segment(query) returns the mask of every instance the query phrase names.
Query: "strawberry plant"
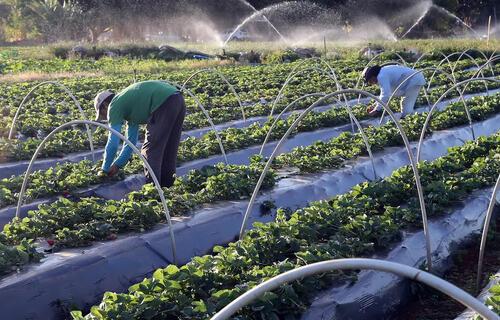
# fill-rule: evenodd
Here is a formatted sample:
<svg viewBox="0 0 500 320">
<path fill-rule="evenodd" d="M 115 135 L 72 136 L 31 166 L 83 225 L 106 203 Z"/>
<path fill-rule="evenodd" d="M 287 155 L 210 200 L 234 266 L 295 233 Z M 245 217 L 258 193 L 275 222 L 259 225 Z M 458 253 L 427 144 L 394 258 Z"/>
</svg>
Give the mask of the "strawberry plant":
<svg viewBox="0 0 500 320">
<path fill-rule="evenodd" d="M 114 319 L 137 318 L 207 319 L 218 310 L 252 287 L 267 279 L 302 265 L 329 259 L 371 254 L 375 248 L 387 248 L 399 239 L 401 231 L 409 227 L 420 226 L 420 222 L 412 216 L 419 216 L 418 202 L 414 201 L 416 191 L 412 181 L 411 168 L 403 167 L 386 179 L 362 183 L 346 194 L 337 196 L 330 200 L 316 202 L 290 215 L 279 213 L 275 222 L 255 224 L 242 240 L 230 244 L 225 248 L 215 246 L 213 255 L 192 258 L 191 262 L 181 267 L 171 266 L 155 271 L 152 277 L 130 287 L 128 293 L 105 293 L 101 305 L 92 307 L 90 313 L 86 316 L 80 311 L 71 312 L 73 319 Z M 443 162 L 457 163 L 456 157 L 462 158 L 463 149 L 459 147 L 451 149 L 449 154 L 434 162 L 422 162 L 420 166 L 424 180 L 447 184 L 456 180 L 459 186 L 469 180 L 483 181 L 476 187 L 481 188 L 493 185 L 490 168 L 498 174 L 500 170 L 500 162 L 497 157 L 499 150 L 500 134 L 489 138 L 481 138 L 477 141 L 466 143 L 464 149 L 469 150 L 477 148 L 478 157 L 460 165 L 444 167 Z M 317 291 L 332 284 L 332 280 L 353 281 L 351 275 L 340 272 L 333 272 L 303 279 L 279 288 L 240 311 L 238 317 L 247 319 L 296 318 L 305 309 Z M 441 194 L 439 214 L 445 214 L 458 198 L 463 199 L 466 194 L 462 193 L 458 196 L 445 192 Z M 377 197 L 383 191 L 385 198 Z M 401 190 L 400 185 L 409 186 Z"/>
<path fill-rule="evenodd" d="M 119 201 L 94 198 L 84 198 L 74 201 L 63 197 L 49 205 L 40 205 L 38 210 L 30 211 L 28 217 L 22 219 L 14 218 L 12 222 L 4 226 L 3 234 L 11 243 L 16 244 L 23 239 L 36 239 L 42 237 L 48 239 L 55 239 L 55 248 L 68 247 L 75 247 L 87 245 L 96 240 L 105 240 L 114 234 L 133 231 L 138 232 L 144 232 L 163 220 L 163 211 L 157 191 L 152 184 L 146 184 L 141 191 L 129 193 L 128 198 Z M 257 163 L 250 166 L 222 165 L 206 168 L 200 171 L 193 171 L 183 178 L 177 178 L 173 187 L 164 190 L 172 215 L 185 215 L 195 208 L 203 204 L 223 200 L 238 200 L 249 196 L 253 190 L 262 170 L 262 164 Z M 263 189 L 269 189 L 275 185 L 275 175 L 271 170 L 263 183 Z"/>
<path fill-rule="evenodd" d="M 352 160 L 362 155 L 368 155 L 365 146 L 360 134 L 353 134 L 346 132 L 328 142 L 317 142 L 309 146 L 297 148 L 290 152 L 278 156 L 275 162 L 274 167 L 295 166 L 304 172 L 316 172 L 327 169 L 334 169 L 343 166 L 346 160 Z M 37 171 L 33 173 L 26 193 L 27 199 L 33 199 L 65 192 L 71 192 L 79 188 L 108 181 L 110 180 L 96 175 L 100 164 L 94 165 L 88 161 L 82 161 L 78 163 L 68 163 L 43 171 Z M 268 121 L 261 126 L 255 124 L 245 129 L 227 129 L 221 135 L 224 140 L 225 145 L 237 149 L 260 143 L 264 138 L 272 122 Z M 178 161 L 192 160 L 198 157 L 206 157 L 219 151 L 214 135 L 210 133 L 200 139 L 188 139 L 181 144 Z M 456 102 L 442 111 L 435 111 L 430 123 L 430 132 L 442 130 L 467 124 L 467 118 L 460 102 Z M 390 123 L 380 127 L 370 127 L 365 129 L 373 151 L 381 150 L 385 147 L 402 145 L 402 141 L 398 132 L 393 124 Z M 341 119 L 349 117 L 343 110 L 335 109 L 324 113 L 312 113 L 303 119 L 303 123 L 298 127 L 297 132 L 302 132 L 326 125 L 332 125 Z M 473 120 L 480 121 L 496 114 L 499 109 L 499 94 L 489 97 L 477 97 L 470 100 L 469 105 Z M 22 175 L 0 180 L 0 207 L 14 204 L 17 199 L 17 193 L 20 189 L 22 181 Z M 411 140 L 418 140 L 426 114 L 409 116 L 402 123 L 403 127 Z M 296 117 L 291 118 L 279 121 L 271 138 L 273 140 L 280 138 Z M 126 167 L 124 172 L 113 180 L 122 179 L 125 174 L 137 173 L 142 171 L 142 165 L 138 158 L 133 158 L 132 162 Z M 360 118 L 366 116 L 363 109 L 354 109 Z M 177 198 L 179 194 L 192 192 L 188 191 L 168 193 L 172 197 Z"/>
<path fill-rule="evenodd" d="M 52 129 L 66 121 L 69 117 L 81 117 L 70 106 L 73 102 L 58 87 L 42 87 L 40 92 L 35 94 L 36 99 L 26 105 L 18 123 L 18 130 L 26 140 L 12 141 L 0 140 L 0 161 L 27 159 L 31 155 L 39 141 Z M 245 104 L 249 104 L 245 109 L 247 116 L 263 116 L 269 114 L 271 106 L 270 102 L 274 100 L 285 78 L 296 64 L 292 63 L 283 65 L 254 67 L 230 67 L 223 70 L 236 88 Z M 216 75 L 210 74 L 202 74 L 191 81 L 189 87 L 196 92 L 216 124 L 232 120 L 241 119 L 241 111 L 236 100 Z M 295 99 L 308 92 L 331 92 L 337 89 L 330 79 L 316 72 L 307 74 L 299 74 L 285 91 L 283 97 L 276 110 L 278 112 Z M 104 87 L 108 87 L 117 90 L 129 84 L 129 79 L 121 79 L 111 78 L 74 79 L 62 81 L 82 100 L 86 115 L 92 118 L 93 112 L 91 102 L 95 93 Z M 51 141 L 40 157 L 57 156 L 70 152 L 89 149 L 83 130 L 69 130 L 66 137 L 62 132 Z M 22 96 L 30 89 L 32 83 L 0 85 L 0 103 L 14 107 L 18 105 Z M 353 87 L 363 65 L 356 61 L 335 61 L 335 66 L 340 70 L 357 70 L 339 72 L 338 76 L 343 87 Z M 186 96 L 187 103 L 190 110 L 184 124 L 184 130 L 208 126 L 208 122 L 190 97 Z M 445 77 L 438 75 L 434 81 L 439 85 L 431 93 L 431 100 L 437 98 L 447 87 L 442 85 L 449 82 Z M 181 83 L 189 74 L 184 71 L 169 74 L 169 78 Z M 315 99 L 311 98 L 298 102 L 293 109 L 303 109 L 311 104 Z M 484 91 L 483 83 L 473 83 L 468 88 L 468 92 Z M 473 75 L 474 71 L 456 71 L 457 79 L 465 79 Z M 98 145 L 102 145 L 107 141 L 101 130 L 96 140 Z M 4 124 L 1 128 L 9 128 L 12 112 L 11 116 L 1 119 Z M 468 67 L 473 63 L 465 61 L 462 67 Z M 425 99 L 420 98 L 418 104 L 427 104 Z M 376 93 L 378 89 L 370 86 L 369 91 Z M 151 79 L 151 74 L 147 77 L 141 76 L 139 80 Z M 456 96 L 456 92 L 452 92 L 449 97 Z M 254 103 L 260 100 L 266 103 Z M 5 129 L 4 136 L 9 132 Z M 494 67 L 500 69 L 500 64 Z M 310 64 L 305 63 L 304 68 Z M 492 88 L 497 86 L 489 84 Z M 427 72 L 429 77 L 432 72 Z"/>
</svg>

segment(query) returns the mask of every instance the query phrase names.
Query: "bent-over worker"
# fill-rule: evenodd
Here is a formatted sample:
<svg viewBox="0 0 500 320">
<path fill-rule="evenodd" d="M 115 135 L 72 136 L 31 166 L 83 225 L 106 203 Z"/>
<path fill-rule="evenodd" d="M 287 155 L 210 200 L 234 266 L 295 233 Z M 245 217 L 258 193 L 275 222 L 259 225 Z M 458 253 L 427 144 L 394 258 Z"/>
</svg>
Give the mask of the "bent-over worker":
<svg viewBox="0 0 500 320">
<path fill-rule="evenodd" d="M 97 114 L 96 121 L 103 121 L 108 120 L 110 127 L 120 132 L 125 121 L 128 127 L 126 137 L 135 145 L 138 139 L 139 125 L 146 124 L 145 140 L 140 153 L 146 158 L 162 187 L 169 187 L 173 184 L 176 167 L 176 161 L 186 109 L 183 96 L 176 88 L 164 82 L 155 80 L 135 83 L 117 94 L 110 90 L 101 91 L 95 98 L 94 105 Z M 115 158 L 120 142 L 119 138 L 110 132 L 105 149 L 102 167 L 103 172 L 111 176 L 115 175 L 118 171 L 126 165 L 132 153 L 132 149 L 124 143 L 119 156 Z M 153 182 L 150 173 L 145 169 L 145 174 L 148 182 Z"/>
<path fill-rule="evenodd" d="M 380 88 L 380 96 L 379 98 L 382 102 L 387 103 L 390 97 L 397 88 L 401 85 L 393 97 L 403 97 L 401 105 L 402 118 L 409 114 L 413 113 L 415 104 L 421 89 L 426 83 L 424 75 L 420 72 L 414 75 L 417 71 L 408 67 L 397 65 L 388 65 L 383 67 L 377 66 L 367 67 L 362 73 L 366 83 L 371 85 L 378 84 Z M 374 106 L 368 107 L 367 111 L 370 115 L 375 116 L 381 115 L 383 108 L 380 103 L 376 103 Z M 411 78 L 406 81 L 404 80 L 411 76 Z"/>
</svg>

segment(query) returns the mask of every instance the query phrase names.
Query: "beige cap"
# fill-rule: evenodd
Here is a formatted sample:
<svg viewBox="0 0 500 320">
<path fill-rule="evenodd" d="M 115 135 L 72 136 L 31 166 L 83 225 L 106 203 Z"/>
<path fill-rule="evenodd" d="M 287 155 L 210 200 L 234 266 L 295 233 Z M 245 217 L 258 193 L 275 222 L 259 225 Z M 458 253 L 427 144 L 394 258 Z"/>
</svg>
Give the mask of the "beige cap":
<svg viewBox="0 0 500 320">
<path fill-rule="evenodd" d="M 97 94 L 94 100 L 94 107 L 96 111 L 96 116 L 95 121 L 99 121 L 100 113 L 100 108 L 103 102 L 111 96 L 114 96 L 115 94 L 113 91 L 109 90 L 105 90 Z"/>
</svg>

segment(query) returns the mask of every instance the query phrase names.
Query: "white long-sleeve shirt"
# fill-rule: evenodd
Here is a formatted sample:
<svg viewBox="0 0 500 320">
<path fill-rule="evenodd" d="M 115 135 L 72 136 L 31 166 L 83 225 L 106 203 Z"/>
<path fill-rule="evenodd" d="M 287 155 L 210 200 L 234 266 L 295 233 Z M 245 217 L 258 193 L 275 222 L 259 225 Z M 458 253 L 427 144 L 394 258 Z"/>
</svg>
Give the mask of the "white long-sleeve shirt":
<svg viewBox="0 0 500 320">
<path fill-rule="evenodd" d="M 402 82 L 417 71 L 408 67 L 397 65 L 389 65 L 381 68 L 381 69 L 377 77 L 378 83 L 380 87 L 380 94 L 379 99 L 385 103 L 387 103 L 390 97 Z M 416 86 L 424 86 L 426 83 L 425 77 L 421 72 L 412 77 L 402 85 L 394 95 L 396 97 L 406 96 L 407 89 Z M 381 110 L 382 106 L 377 103 L 377 109 Z"/>
</svg>

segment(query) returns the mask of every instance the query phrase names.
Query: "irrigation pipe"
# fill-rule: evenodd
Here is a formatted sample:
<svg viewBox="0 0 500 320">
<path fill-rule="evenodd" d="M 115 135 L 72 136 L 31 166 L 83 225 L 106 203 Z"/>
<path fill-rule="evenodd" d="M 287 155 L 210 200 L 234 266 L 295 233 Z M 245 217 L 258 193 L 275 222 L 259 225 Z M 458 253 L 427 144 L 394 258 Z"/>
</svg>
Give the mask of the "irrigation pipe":
<svg viewBox="0 0 500 320">
<path fill-rule="evenodd" d="M 500 317 L 478 300 L 470 295 L 466 292 L 450 283 L 438 277 L 424 271 L 405 265 L 397 263 L 374 259 L 370 259 L 353 258 L 351 259 L 337 259 L 319 262 L 304 266 L 288 271 L 263 282 L 241 295 L 213 316 L 210 320 L 224 320 L 229 318 L 241 309 L 267 292 L 277 289 L 282 285 L 314 275 L 339 270 L 364 270 L 368 269 L 373 270 L 392 273 L 412 280 L 421 282 L 445 294 L 458 301 L 465 306 L 472 309 L 488 320 L 499 320 Z"/>
<path fill-rule="evenodd" d="M 150 174 L 153 180 L 153 182 L 159 194 L 161 202 L 163 206 L 165 214 L 169 227 L 173 259 L 175 265 L 177 262 L 177 258 L 175 238 L 169 211 L 164 195 L 163 191 L 156 176 L 149 163 L 133 143 L 132 143 L 124 136 L 121 133 L 106 125 L 98 122 L 87 120 L 74 120 L 63 124 L 56 128 L 47 135 L 36 149 L 27 168 L 19 194 L 19 197 L 16 212 L 16 217 L 19 217 L 22 203 L 29 177 L 31 173 L 33 164 L 41 150 L 49 139 L 57 132 L 68 127 L 84 124 L 85 125 L 91 125 L 103 128 L 119 138 L 137 154 Z"/>
<path fill-rule="evenodd" d="M 265 177 L 271 166 L 271 164 L 277 155 L 278 151 L 291 133 L 308 113 L 326 100 L 339 95 L 346 94 L 361 94 L 373 99 L 381 104 L 394 122 L 403 140 L 415 178 L 415 182 L 419 199 L 422 217 L 423 226 L 426 244 L 427 262 L 428 271 L 432 271 L 431 250 L 431 245 L 428 227 L 427 216 L 423 191 L 417 166 L 417 163 L 412 152 L 408 138 L 400 123 L 388 106 L 376 96 L 368 92 L 357 89 L 346 89 L 331 93 L 319 99 L 313 104 L 306 109 L 299 116 L 293 123 L 279 141 L 269 158 L 257 183 L 251 197 L 242 222 L 239 238 L 242 239 L 246 230 L 248 220 L 258 193 L 260 189 Z"/>
</svg>

